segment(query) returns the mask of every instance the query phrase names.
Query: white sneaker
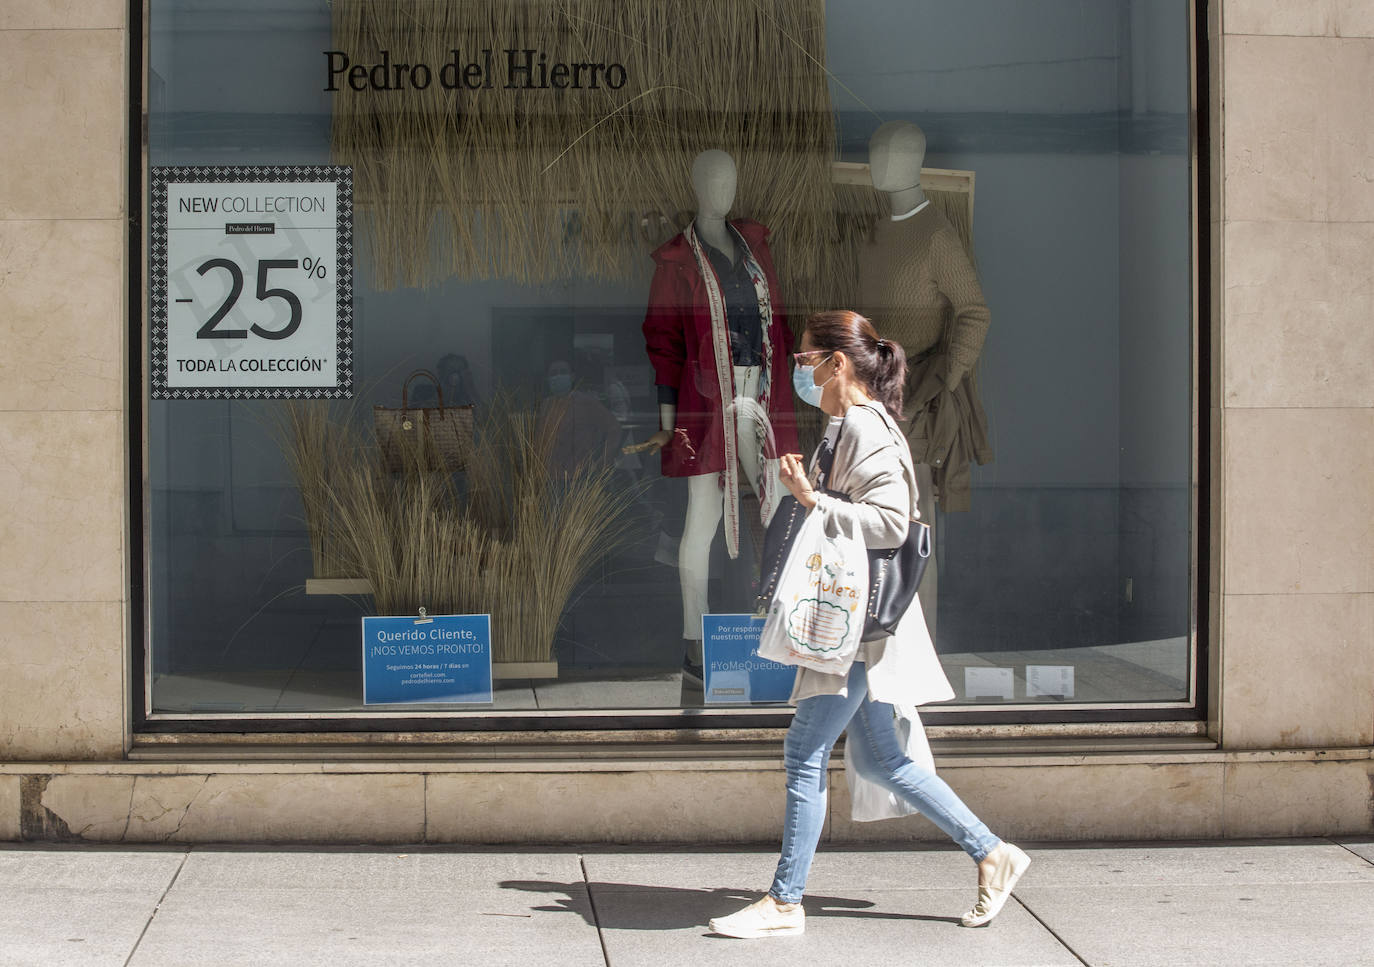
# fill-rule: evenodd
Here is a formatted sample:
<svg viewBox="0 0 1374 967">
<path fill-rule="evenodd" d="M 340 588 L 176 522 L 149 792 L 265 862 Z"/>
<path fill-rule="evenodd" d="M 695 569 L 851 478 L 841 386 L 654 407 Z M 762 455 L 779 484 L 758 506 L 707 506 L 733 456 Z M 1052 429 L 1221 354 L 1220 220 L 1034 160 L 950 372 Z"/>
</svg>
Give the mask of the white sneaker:
<svg viewBox="0 0 1374 967">
<path fill-rule="evenodd" d="M 801 903 L 781 905 L 769 893 L 746 908 L 731 915 L 710 920 L 709 929 L 717 934 L 742 939 L 754 939 L 770 936 L 797 935 L 804 932 L 805 913 Z"/>
<path fill-rule="evenodd" d="M 987 882 L 978 886 L 978 899 L 974 907 L 962 916 L 961 922 L 964 927 L 979 927 L 987 924 L 998 914 L 1009 898 L 1016 883 L 1029 867 L 1031 860 L 1029 856 L 1012 844 L 1003 842 L 987 857 L 994 861 L 995 867 Z"/>
</svg>

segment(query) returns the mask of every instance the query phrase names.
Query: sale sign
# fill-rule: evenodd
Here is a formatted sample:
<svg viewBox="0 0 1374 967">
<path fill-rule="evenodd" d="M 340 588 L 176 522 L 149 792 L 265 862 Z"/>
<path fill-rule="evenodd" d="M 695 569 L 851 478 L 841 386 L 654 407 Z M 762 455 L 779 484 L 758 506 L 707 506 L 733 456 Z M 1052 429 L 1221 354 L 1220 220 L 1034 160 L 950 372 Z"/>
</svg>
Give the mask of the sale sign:
<svg viewBox="0 0 1374 967">
<path fill-rule="evenodd" d="M 153 168 L 151 186 L 151 378 L 153 398 L 346 398 L 352 390 L 352 185 L 350 168 L 331 166 L 208 166 Z"/>
</svg>

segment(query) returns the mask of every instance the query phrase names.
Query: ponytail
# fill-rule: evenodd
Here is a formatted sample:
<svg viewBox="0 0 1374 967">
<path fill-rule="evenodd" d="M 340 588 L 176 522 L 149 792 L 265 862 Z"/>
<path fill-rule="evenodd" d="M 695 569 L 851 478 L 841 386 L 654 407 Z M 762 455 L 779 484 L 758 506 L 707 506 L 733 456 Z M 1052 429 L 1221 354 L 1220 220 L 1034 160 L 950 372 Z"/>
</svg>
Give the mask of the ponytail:
<svg viewBox="0 0 1374 967">
<path fill-rule="evenodd" d="M 902 419 L 903 397 L 907 367 L 905 350 L 899 344 L 884 338 L 879 338 L 876 343 L 876 352 L 878 357 L 876 371 L 870 384 L 873 395 L 885 405 L 894 419 Z"/>
</svg>

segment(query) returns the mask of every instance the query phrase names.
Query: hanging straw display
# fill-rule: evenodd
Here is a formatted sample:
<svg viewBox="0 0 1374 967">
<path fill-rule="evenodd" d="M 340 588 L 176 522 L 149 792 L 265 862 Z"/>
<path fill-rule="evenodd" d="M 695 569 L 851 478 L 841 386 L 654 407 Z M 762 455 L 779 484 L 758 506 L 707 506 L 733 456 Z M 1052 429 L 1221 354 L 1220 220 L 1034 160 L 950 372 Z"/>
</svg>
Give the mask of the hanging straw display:
<svg viewBox="0 0 1374 967">
<path fill-rule="evenodd" d="M 835 155 L 835 132 L 825 62 L 824 0 L 741 0 L 723 4 L 671 3 L 666 0 L 389 0 L 333 0 L 334 44 L 353 64 L 424 63 L 434 75 L 425 89 L 363 89 L 342 82 L 332 96 L 334 160 L 354 168 L 355 190 L 378 286 L 428 286 L 454 277 L 538 283 L 571 276 L 624 280 L 646 270 L 648 250 L 683 228 L 695 207 L 688 174 L 693 156 L 712 147 L 732 154 L 740 173 L 734 215 L 756 219 L 772 228 L 771 246 L 792 307 L 833 303 L 851 277 L 847 241 L 828 167 Z M 524 85 L 544 79 L 543 64 L 606 64 L 594 89 L 585 70 L 576 89 Z M 439 71 L 453 61 L 481 69 L 480 87 L 445 87 Z"/>
</svg>

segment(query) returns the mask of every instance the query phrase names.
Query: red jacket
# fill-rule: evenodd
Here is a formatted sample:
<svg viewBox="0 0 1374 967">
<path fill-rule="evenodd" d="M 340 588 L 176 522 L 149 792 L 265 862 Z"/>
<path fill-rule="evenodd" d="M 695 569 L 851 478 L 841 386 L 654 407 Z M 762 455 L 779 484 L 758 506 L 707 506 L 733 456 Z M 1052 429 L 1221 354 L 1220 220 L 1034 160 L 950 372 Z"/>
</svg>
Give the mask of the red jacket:
<svg viewBox="0 0 1374 967">
<path fill-rule="evenodd" d="M 675 387 L 678 392 L 676 424 L 673 439 L 661 450 L 663 475 L 677 477 L 719 472 L 724 469 L 724 427 L 707 296 L 692 250 L 684 235 L 679 233 L 652 253 L 656 263 L 643 330 L 648 355 L 656 373 L 656 384 Z M 769 458 L 798 450 L 790 371 L 792 336 L 779 296 L 779 286 L 766 240 L 770 230 L 756 221 L 742 219 L 729 223 L 741 233 L 766 277 L 772 301 L 772 324 L 765 336 L 772 344 L 769 416 L 774 434 L 764 449 Z"/>
</svg>

